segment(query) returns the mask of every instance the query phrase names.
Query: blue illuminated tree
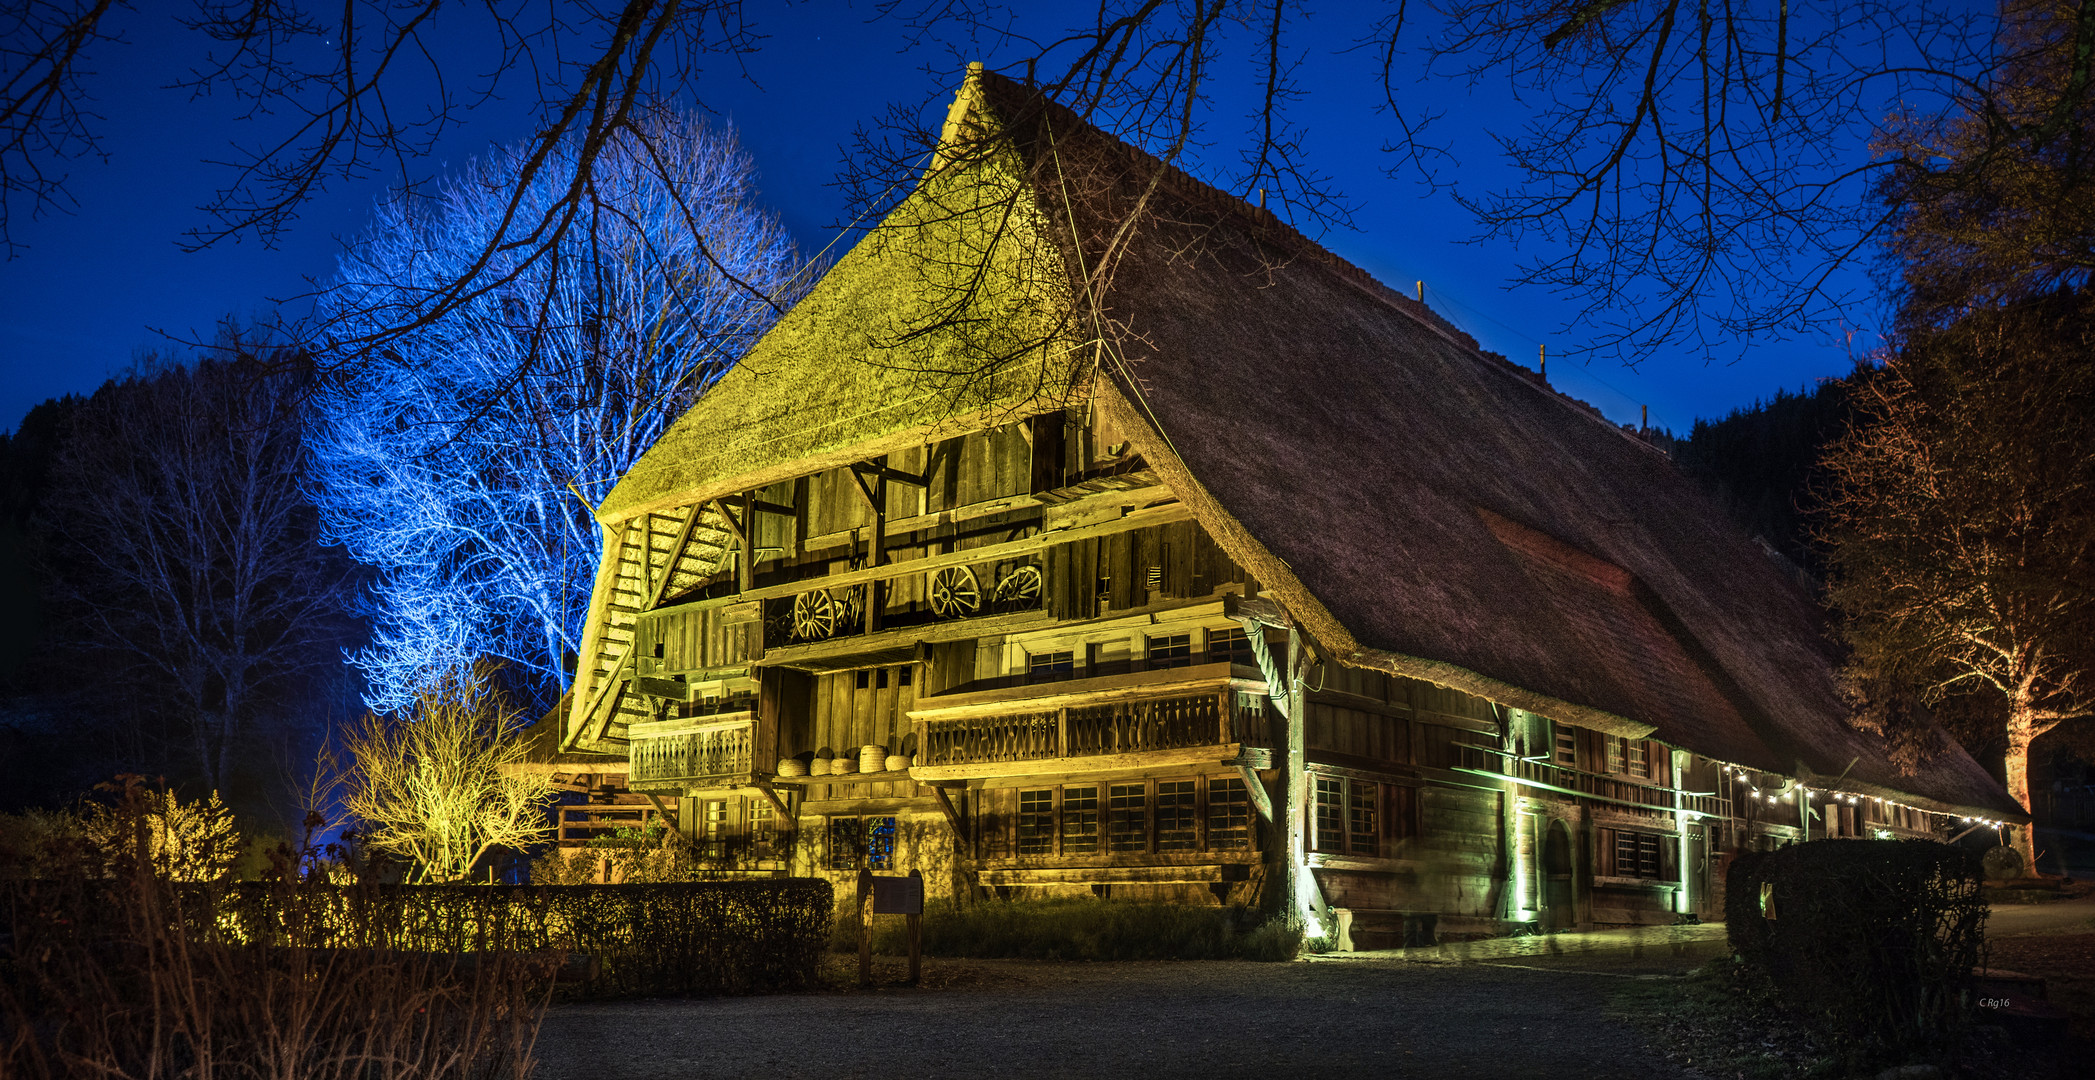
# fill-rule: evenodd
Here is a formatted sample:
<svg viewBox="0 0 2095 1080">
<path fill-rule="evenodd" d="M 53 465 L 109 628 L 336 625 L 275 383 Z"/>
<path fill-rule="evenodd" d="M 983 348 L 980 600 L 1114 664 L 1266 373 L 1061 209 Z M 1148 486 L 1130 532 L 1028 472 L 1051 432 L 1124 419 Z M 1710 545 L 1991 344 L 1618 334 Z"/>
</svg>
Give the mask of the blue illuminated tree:
<svg viewBox="0 0 2095 1080">
<path fill-rule="evenodd" d="M 429 200 L 394 199 L 378 206 L 372 227 L 342 261 L 321 313 L 328 334 L 344 342 L 386 327 L 412 327 L 378 355 L 343 363 L 312 409 L 312 490 L 329 536 L 378 573 L 366 601 L 373 642 L 351 658 L 368 676 L 370 706 L 395 713 L 448 676 L 464 677 L 479 660 L 498 658 L 529 704 L 547 708 L 565 690 L 602 544 L 591 510 L 654 439 L 798 297 L 811 275 L 781 224 L 753 205 L 753 165 L 730 133 L 689 118 L 660 117 L 615 131 L 579 179 L 573 143 L 541 162 L 530 144 L 495 151 L 452 178 Z M 578 219 L 550 246 L 536 235 L 564 200 Z"/>
</svg>

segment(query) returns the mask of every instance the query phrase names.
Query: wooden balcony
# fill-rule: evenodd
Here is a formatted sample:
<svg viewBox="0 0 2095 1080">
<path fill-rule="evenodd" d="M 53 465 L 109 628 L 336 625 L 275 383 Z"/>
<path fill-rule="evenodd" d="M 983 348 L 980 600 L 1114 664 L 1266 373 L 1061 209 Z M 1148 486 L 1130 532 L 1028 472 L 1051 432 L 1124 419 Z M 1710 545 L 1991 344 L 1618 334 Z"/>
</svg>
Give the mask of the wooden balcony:
<svg viewBox="0 0 2095 1080">
<path fill-rule="evenodd" d="M 684 793 L 688 789 L 734 785 L 753 776 L 754 717 L 748 712 L 738 714 L 635 724 L 630 728 L 628 787 L 637 791 Z"/>
<path fill-rule="evenodd" d="M 1070 707 L 1027 709 L 1020 702 L 994 714 L 918 720 L 917 729 L 919 753 L 911 775 L 922 781 L 1183 764 L 1218 764 L 1237 755 L 1246 739 L 1262 732 L 1262 696 L 1223 690 L 1210 693 L 1128 700 Z"/>
<path fill-rule="evenodd" d="M 1499 778 L 1562 793 L 1585 796 L 1616 804 L 1670 812 L 1678 808 L 1697 816 L 1721 818 L 1731 817 L 1731 800 L 1710 794 L 1691 793 L 1561 766 L 1542 760 L 1519 757 L 1495 747 L 1459 743 L 1456 771 Z"/>
</svg>

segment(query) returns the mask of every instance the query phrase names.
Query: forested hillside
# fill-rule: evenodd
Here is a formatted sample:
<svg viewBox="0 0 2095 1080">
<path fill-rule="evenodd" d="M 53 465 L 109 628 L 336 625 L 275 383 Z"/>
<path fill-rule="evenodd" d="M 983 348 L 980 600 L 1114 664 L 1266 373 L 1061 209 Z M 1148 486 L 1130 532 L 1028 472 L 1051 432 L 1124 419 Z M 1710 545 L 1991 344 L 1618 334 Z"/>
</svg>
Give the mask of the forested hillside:
<svg viewBox="0 0 2095 1080">
<path fill-rule="evenodd" d="M 1828 379 L 1796 393 L 1780 390 L 1771 398 L 1734 411 L 1720 420 L 1698 420 L 1687 438 L 1674 443 L 1675 460 L 1684 471 L 1704 484 L 1743 528 L 1769 542 L 1779 553 L 1815 576 L 1823 574 L 1823 556 L 1811 542 L 1808 515 L 1810 494 L 1821 475 L 1818 463 L 1825 446 L 1842 431 L 1848 416 L 1847 383 Z"/>
</svg>

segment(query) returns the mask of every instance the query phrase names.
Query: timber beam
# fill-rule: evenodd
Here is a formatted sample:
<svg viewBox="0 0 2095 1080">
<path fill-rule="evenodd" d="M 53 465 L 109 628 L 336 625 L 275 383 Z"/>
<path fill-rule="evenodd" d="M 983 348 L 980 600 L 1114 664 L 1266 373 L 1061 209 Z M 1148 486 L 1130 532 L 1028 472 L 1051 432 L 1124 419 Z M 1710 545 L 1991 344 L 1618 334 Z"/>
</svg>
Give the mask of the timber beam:
<svg viewBox="0 0 2095 1080">
<path fill-rule="evenodd" d="M 797 830 L 797 821 L 772 785 L 767 782 L 757 781 L 751 785 L 764 793 L 771 806 L 775 819 L 784 831 L 791 832 Z"/>
<path fill-rule="evenodd" d="M 944 786 L 931 786 L 930 789 L 953 831 L 956 849 L 963 844 L 968 834 L 965 819 L 956 807 Z"/>
<path fill-rule="evenodd" d="M 1002 561 L 1037 552 L 1056 545 L 1193 519 L 1191 512 L 1184 504 L 1175 502 L 1134 511 L 1111 521 L 1064 529 L 1046 530 L 1024 539 L 834 574 L 828 576 L 752 589 L 733 595 L 688 602 L 648 612 L 657 615 L 705 610 L 748 601 L 782 598 L 817 589 L 837 588 L 931 572 L 951 566 Z"/>
</svg>

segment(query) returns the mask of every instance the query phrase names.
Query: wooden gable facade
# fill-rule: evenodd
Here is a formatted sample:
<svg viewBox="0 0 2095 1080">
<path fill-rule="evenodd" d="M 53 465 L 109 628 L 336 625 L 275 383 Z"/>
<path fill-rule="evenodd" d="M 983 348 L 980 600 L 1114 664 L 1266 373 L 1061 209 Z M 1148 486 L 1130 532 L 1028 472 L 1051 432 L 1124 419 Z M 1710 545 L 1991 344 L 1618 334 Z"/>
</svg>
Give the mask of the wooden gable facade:
<svg viewBox="0 0 2095 1080">
<path fill-rule="evenodd" d="M 2015 817 L 2012 802 L 1965 757 L 1911 778 L 1842 721 L 1809 602 L 1653 452 L 1277 222 L 1108 139 L 1026 88 L 976 70 L 954 103 L 943 151 L 921 186 L 653 448 L 599 510 L 607 538 L 576 684 L 554 750 L 599 807 L 669 819 L 726 873 L 848 875 L 921 869 L 947 896 L 1104 896 L 1292 908 L 1323 930 L 1364 945 L 1719 913 L 1724 854 L 1816 836 L 1927 835 L 1957 817 Z M 1124 251 L 1109 291 L 1084 270 L 1129 190 L 1197 244 L 1161 225 Z M 1111 319 L 1149 350 L 1135 357 L 1097 332 Z"/>
</svg>

